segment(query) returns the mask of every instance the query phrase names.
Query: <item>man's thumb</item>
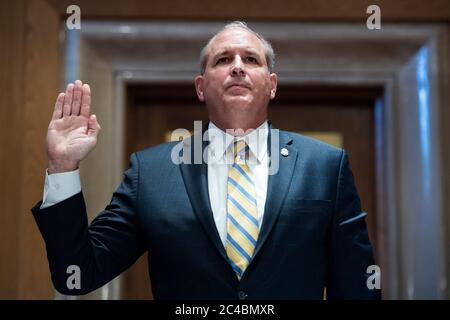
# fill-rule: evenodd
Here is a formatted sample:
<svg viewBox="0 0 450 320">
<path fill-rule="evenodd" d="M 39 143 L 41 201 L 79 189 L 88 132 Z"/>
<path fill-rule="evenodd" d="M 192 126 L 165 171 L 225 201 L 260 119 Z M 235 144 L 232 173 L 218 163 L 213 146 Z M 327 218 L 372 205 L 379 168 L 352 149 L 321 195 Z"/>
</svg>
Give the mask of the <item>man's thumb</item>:
<svg viewBox="0 0 450 320">
<path fill-rule="evenodd" d="M 88 134 L 91 135 L 91 134 L 98 135 L 99 132 L 101 128 L 97 120 L 96 115 L 92 114 L 89 119 L 88 126 Z"/>
</svg>

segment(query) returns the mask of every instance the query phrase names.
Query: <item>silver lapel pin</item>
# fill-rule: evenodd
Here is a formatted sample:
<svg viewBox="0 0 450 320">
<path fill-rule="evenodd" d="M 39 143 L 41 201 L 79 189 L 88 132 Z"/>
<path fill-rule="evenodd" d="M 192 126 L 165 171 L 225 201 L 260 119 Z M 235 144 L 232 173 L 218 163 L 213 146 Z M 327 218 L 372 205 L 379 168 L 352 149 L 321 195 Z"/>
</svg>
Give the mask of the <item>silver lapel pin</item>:
<svg viewBox="0 0 450 320">
<path fill-rule="evenodd" d="M 287 149 L 286 148 L 282 148 L 280 153 L 281 153 L 282 156 L 287 157 L 289 153 Z"/>
</svg>

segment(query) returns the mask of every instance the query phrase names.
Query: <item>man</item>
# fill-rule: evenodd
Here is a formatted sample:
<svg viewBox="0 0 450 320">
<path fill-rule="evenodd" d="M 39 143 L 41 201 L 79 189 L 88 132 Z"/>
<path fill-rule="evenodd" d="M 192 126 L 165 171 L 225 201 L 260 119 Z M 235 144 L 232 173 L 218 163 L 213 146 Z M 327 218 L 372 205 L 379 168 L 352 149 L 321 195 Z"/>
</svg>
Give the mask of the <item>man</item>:
<svg viewBox="0 0 450 320">
<path fill-rule="evenodd" d="M 215 138 L 198 144 L 194 138 L 188 140 L 182 154 L 209 149 L 199 163 L 188 162 L 177 164 L 173 157 L 176 142 L 159 145 L 131 155 L 130 166 L 110 203 L 89 226 L 79 180 L 78 165 L 95 146 L 100 129 L 96 117 L 90 113 L 90 88 L 79 81 L 68 85 L 66 92 L 58 96 L 47 136 L 48 167 L 43 202 L 39 202 L 32 210 L 45 240 L 53 283 L 59 292 L 70 295 L 87 293 L 108 282 L 132 265 L 147 250 L 149 254 L 149 269 L 154 297 L 158 299 L 322 299 L 325 287 L 328 299 L 371 299 L 380 297 L 380 290 L 370 290 L 367 285 L 367 267 L 374 264 L 363 213 L 345 152 L 315 140 L 284 131 L 275 134 L 267 120 L 268 103 L 275 97 L 278 76 L 272 73 L 274 54 L 270 44 L 240 21 L 226 26 L 208 42 L 201 54 L 202 73 L 194 80 L 198 98 L 205 102 L 210 118 L 208 129 L 215 132 Z M 67 267 L 77 265 L 81 271 L 81 287 L 73 289 L 67 287 Z M 278 161 L 277 171 L 269 172 L 270 165 L 276 157 Z M 275 147 L 269 143 L 276 135 L 280 144 Z"/>
</svg>

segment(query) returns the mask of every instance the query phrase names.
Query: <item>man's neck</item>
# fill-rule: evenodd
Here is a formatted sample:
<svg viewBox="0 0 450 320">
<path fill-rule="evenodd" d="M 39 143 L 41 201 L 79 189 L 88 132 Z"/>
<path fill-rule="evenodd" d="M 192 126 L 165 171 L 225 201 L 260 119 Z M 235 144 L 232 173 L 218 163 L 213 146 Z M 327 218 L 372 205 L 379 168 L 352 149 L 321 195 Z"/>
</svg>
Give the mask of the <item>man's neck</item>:
<svg viewBox="0 0 450 320">
<path fill-rule="evenodd" d="M 230 125 L 227 125 L 223 123 L 210 120 L 215 126 L 224 132 L 234 136 L 243 136 L 248 134 L 262 125 L 268 120 L 264 119 L 262 121 L 251 123 L 244 124 L 234 123 Z"/>
</svg>

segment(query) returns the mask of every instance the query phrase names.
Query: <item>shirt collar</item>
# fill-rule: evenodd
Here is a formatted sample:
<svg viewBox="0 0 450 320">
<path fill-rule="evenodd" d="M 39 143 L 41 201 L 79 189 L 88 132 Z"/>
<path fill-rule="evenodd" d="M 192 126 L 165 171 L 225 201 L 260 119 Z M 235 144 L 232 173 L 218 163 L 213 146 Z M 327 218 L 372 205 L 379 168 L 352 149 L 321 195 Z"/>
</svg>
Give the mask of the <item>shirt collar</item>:
<svg viewBox="0 0 450 320">
<path fill-rule="evenodd" d="M 210 120 L 208 127 L 208 131 L 210 142 L 209 146 L 214 157 L 218 160 L 223 159 L 226 151 L 237 138 L 237 141 L 244 139 L 249 146 L 250 156 L 256 157 L 257 161 L 261 163 L 266 155 L 267 151 L 268 125 L 267 121 L 265 121 L 257 128 L 246 135 L 238 137 L 236 137 L 220 129 Z"/>
</svg>

